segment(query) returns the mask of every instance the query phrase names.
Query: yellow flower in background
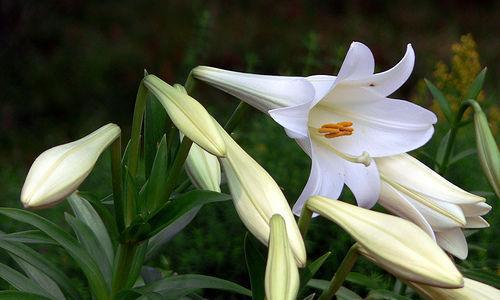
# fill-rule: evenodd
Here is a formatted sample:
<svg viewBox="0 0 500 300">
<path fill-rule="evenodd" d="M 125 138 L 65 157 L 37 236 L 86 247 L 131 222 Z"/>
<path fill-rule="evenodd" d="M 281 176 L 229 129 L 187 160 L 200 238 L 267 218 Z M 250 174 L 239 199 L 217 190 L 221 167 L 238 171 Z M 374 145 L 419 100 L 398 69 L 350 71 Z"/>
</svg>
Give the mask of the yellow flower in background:
<svg viewBox="0 0 500 300">
<path fill-rule="evenodd" d="M 463 287 L 463 279 L 461 274 L 447 255 L 426 233 L 413 223 L 401 218 L 369 210 L 340 201 L 331 201 L 330 199 L 318 196 L 314 196 L 309 199 L 306 204 L 309 209 L 338 224 L 346 231 L 360 244 L 359 252 L 387 271 L 402 279 L 434 286 L 453 288 Z"/>
<path fill-rule="evenodd" d="M 116 139 L 120 136 L 121 130 L 117 125 L 110 123 L 100 128 L 88 135 L 78 140 L 51 148 L 40 154 L 31 166 L 21 192 L 21 201 L 25 208 L 45 208 L 56 204 L 75 191 L 90 173 L 102 152 Z"/>
</svg>

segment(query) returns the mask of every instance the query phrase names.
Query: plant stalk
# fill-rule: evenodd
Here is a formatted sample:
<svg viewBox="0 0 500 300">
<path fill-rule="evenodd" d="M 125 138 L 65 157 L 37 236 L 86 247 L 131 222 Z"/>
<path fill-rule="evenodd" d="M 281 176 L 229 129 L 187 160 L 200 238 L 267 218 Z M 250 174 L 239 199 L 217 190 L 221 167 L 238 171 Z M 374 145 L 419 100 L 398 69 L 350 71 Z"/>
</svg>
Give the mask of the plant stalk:
<svg viewBox="0 0 500 300">
<path fill-rule="evenodd" d="M 327 289 L 326 288 L 320 296 L 318 300 L 328 300 L 333 299 L 335 294 L 342 285 L 342 284 L 354 265 L 359 255 L 358 250 L 358 245 L 356 242 L 349 250 L 331 281 Z"/>
<path fill-rule="evenodd" d="M 309 209 L 308 209 L 306 204 L 305 204 L 302 209 L 298 222 L 298 226 L 303 239 L 305 239 L 309 227 L 310 221 L 311 221 L 313 212 Z"/>
<path fill-rule="evenodd" d="M 233 112 L 231 116 L 227 122 L 224 126 L 224 129 L 228 132 L 226 133 L 231 134 L 238 125 L 239 125 L 249 108 L 249 105 L 242 101 L 241 101 Z"/>
<path fill-rule="evenodd" d="M 129 277 L 132 275 L 130 271 L 132 265 L 136 264 L 135 260 L 139 244 L 137 243 L 121 243 L 118 247 L 115 259 L 113 271 L 111 299 L 114 299 L 119 291 L 126 289 L 131 287 L 129 283 L 131 281 Z"/>
<path fill-rule="evenodd" d="M 116 217 L 115 217 L 118 230 L 120 233 L 124 228 L 124 211 L 122 195 L 122 185 L 121 162 L 121 135 L 111 144 L 111 164 L 112 178 L 113 200 L 115 213 Z"/>
</svg>

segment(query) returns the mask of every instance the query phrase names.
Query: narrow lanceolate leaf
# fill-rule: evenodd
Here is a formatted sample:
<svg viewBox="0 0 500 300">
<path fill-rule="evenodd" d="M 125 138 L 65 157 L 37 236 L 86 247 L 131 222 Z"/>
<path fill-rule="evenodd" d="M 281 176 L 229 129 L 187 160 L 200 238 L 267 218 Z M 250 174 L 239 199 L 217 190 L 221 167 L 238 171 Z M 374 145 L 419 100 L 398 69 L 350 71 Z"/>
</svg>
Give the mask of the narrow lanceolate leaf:
<svg viewBox="0 0 500 300">
<path fill-rule="evenodd" d="M 362 300 L 362 298 L 358 295 L 352 291 L 344 287 L 340 287 L 338 291 L 336 293 L 337 300 Z M 307 286 L 321 290 L 324 290 L 328 288 L 330 284 L 330 282 L 326 280 L 316 279 L 312 279 L 307 282 Z"/>
<path fill-rule="evenodd" d="M 6 281 L 19 291 L 31 293 L 38 295 L 44 296 L 53 300 L 52 296 L 43 289 L 35 282 L 29 278 L 17 271 L 4 264 L 0 263 L 0 277 Z"/>
<path fill-rule="evenodd" d="M 31 293 L 16 291 L 7 290 L 5 291 L 0 291 L 0 300 L 21 300 L 19 299 L 28 300 L 48 300 L 52 299 L 47 297 Z"/>
<path fill-rule="evenodd" d="M 108 295 L 108 288 L 106 287 L 105 280 L 97 265 L 92 258 L 71 235 L 67 233 L 55 224 L 31 212 L 18 209 L 8 208 L 0 208 L 0 213 L 15 220 L 32 225 L 45 233 L 61 245 L 76 262 L 79 266 L 85 275 L 97 300 L 107 299 Z"/>
<path fill-rule="evenodd" d="M 151 237 L 148 243 L 148 247 L 146 255 L 146 261 L 151 259 L 155 257 L 159 253 L 170 240 L 181 231 L 192 221 L 199 211 L 201 207 L 200 206 L 192 209 L 186 213 L 182 216 L 178 218 L 155 235 Z"/>
<path fill-rule="evenodd" d="M 449 258 L 429 236 L 415 224 L 401 218 L 373 211 L 342 202 L 318 196 L 314 196 L 308 200 L 307 207 L 339 225 L 351 235 L 360 245 L 359 252 L 396 276 L 404 279 L 442 287 L 455 288 L 463 286 L 463 277 Z"/>
<path fill-rule="evenodd" d="M 303 292 L 303 290 L 306 286 L 307 282 L 314 277 L 314 276 L 323 264 L 328 258 L 331 254 L 331 252 L 329 251 L 314 261 L 306 265 L 306 267 L 300 270 L 300 285 L 299 294 Z"/>
<path fill-rule="evenodd" d="M 433 83 L 426 79 L 424 79 L 425 82 L 429 90 L 433 96 L 434 98 L 438 103 L 440 107 L 448 122 L 451 123 L 453 122 L 453 114 L 449 103 L 445 96 Z"/>
<path fill-rule="evenodd" d="M 466 99 L 472 99 L 476 100 L 478 96 L 482 89 L 484 82 L 487 70 L 486 66 L 477 76 L 469 88 L 467 92 Z"/>
<path fill-rule="evenodd" d="M 21 231 L 8 234 L 0 232 L 0 241 L 20 242 L 21 243 L 45 244 L 58 245 L 55 241 L 42 232 L 38 230 L 29 230 L 25 231 Z"/>
<path fill-rule="evenodd" d="M 251 284 L 252 300 L 263 300 L 265 296 L 264 281 L 262 280 L 265 275 L 265 270 L 266 262 L 265 257 L 259 249 L 260 245 L 252 236 L 247 233 L 244 240 L 244 248 L 245 254 L 246 264 L 250 279 Z"/>
<path fill-rule="evenodd" d="M 110 286 L 111 282 L 111 262 L 107 258 L 104 250 L 97 238 L 90 228 L 84 223 L 80 219 L 76 219 L 76 218 L 69 214 L 65 213 L 65 218 L 66 220 L 73 230 L 78 238 L 79 241 L 88 254 L 90 255 L 98 266 L 108 286 Z"/>
<path fill-rule="evenodd" d="M 105 225 L 99 215 L 90 203 L 85 199 L 78 194 L 74 193 L 68 197 L 68 201 L 76 217 L 90 228 L 94 234 L 104 253 L 107 258 L 110 265 L 111 265 L 114 258 L 113 247 L 112 243 Z"/>
<path fill-rule="evenodd" d="M 378 289 L 379 290 L 371 290 L 365 299 L 368 300 L 411 300 L 411 298 L 401 295 L 391 291 Z"/>
<path fill-rule="evenodd" d="M 449 130 L 441 140 L 436 154 L 436 158 L 435 161 L 437 165 L 435 169 L 437 170 L 441 170 L 443 167 L 444 158 L 447 146 L 449 142 L 451 131 Z"/>
<path fill-rule="evenodd" d="M 153 164 L 152 163 L 151 175 L 148 180 L 145 188 L 144 197 L 142 201 L 146 201 L 145 206 L 147 207 L 147 211 L 151 212 L 162 205 L 168 200 L 167 197 L 165 187 L 165 178 L 168 173 L 168 157 L 166 140 L 166 136 L 164 134 L 157 149 Z"/>
<path fill-rule="evenodd" d="M 150 178 L 151 171 L 158 147 L 159 143 L 166 131 L 167 115 L 160 102 L 152 94 L 148 93 L 147 104 L 144 119 L 144 157 L 146 178 Z"/>
<path fill-rule="evenodd" d="M 152 236 L 159 232 L 164 228 L 168 226 L 194 208 L 206 204 L 214 202 L 226 201 L 231 199 L 230 195 L 207 191 L 194 190 L 186 193 L 178 197 L 167 203 L 153 218 L 148 221 L 153 228 L 149 235 Z"/>
<path fill-rule="evenodd" d="M 21 243 L 15 242 L 0 241 L 0 247 L 11 254 L 16 256 L 30 264 L 35 268 L 41 271 L 56 282 L 72 299 L 79 299 L 81 298 L 77 290 L 73 285 L 71 279 L 66 276 L 60 269 L 49 261 L 49 260 L 39 253 L 31 248 Z"/>
<path fill-rule="evenodd" d="M 163 299 L 179 299 L 179 298 L 189 294 L 195 290 L 200 289 L 216 289 L 247 296 L 251 296 L 251 291 L 235 283 L 222 279 L 214 277 L 194 274 L 188 274 L 186 275 L 181 275 L 163 278 L 163 279 L 153 282 L 140 289 L 141 293 L 155 292 L 162 295 Z"/>
<path fill-rule="evenodd" d="M 65 298 L 62 292 L 56 283 L 52 279 L 36 268 L 27 262 L 11 254 L 11 256 L 27 275 L 43 289 L 54 298 L 60 300 L 64 300 Z"/>
</svg>

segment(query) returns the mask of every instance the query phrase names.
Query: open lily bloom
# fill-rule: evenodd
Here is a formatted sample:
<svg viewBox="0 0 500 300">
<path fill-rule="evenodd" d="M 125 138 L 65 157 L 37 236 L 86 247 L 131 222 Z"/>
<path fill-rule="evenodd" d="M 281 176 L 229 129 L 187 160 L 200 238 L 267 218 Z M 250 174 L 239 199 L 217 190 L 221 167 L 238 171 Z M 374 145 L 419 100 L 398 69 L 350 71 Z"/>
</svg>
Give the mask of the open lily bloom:
<svg viewBox="0 0 500 300">
<path fill-rule="evenodd" d="M 382 179 L 382 187 L 379 202 L 383 207 L 395 214 L 411 221 L 418 225 L 432 237 L 446 251 L 461 259 L 466 259 L 468 252 L 468 246 L 461 228 L 482 228 L 490 226 L 481 216 L 489 212 L 492 208 L 486 203 L 484 198 L 470 193 L 454 185 L 419 161 L 408 154 L 402 154 L 394 156 L 375 159 Z"/>
<path fill-rule="evenodd" d="M 335 199 L 339 196 L 345 183 L 355 195 L 358 205 L 369 208 L 377 201 L 380 190 L 380 180 L 376 165 L 369 157 L 380 157 L 399 154 L 420 147 L 428 141 L 433 133 L 433 125 L 436 121 L 435 114 L 408 101 L 386 98 L 398 89 L 409 77 L 414 65 L 414 52 L 409 44 L 406 53 L 401 61 L 390 70 L 374 74 L 374 59 L 372 53 L 364 44 L 353 42 L 337 76 L 320 75 L 305 77 L 294 77 L 247 74 L 200 66 L 193 70 L 194 76 L 237 97 L 269 115 L 277 122 L 284 127 L 289 137 L 294 138 L 302 148 L 312 159 L 312 166 L 310 176 L 306 185 L 294 208 L 294 213 L 299 214 L 306 200 L 312 195 L 320 195 Z"/>
</svg>

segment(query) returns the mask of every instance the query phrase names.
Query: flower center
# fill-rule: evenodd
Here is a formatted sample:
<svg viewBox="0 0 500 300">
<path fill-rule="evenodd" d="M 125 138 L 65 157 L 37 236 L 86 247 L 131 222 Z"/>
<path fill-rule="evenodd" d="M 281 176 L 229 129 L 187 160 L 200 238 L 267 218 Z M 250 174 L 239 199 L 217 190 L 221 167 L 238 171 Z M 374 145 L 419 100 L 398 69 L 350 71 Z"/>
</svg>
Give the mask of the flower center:
<svg viewBox="0 0 500 300">
<path fill-rule="evenodd" d="M 353 123 L 354 122 L 346 121 L 342 121 L 344 122 L 332 123 L 328 123 L 321 126 L 322 127 L 318 129 L 318 131 L 321 135 L 322 133 L 325 138 L 334 138 L 344 136 L 348 136 L 353 134 L 354 128 L 352 127 Z"/>
</svg>

